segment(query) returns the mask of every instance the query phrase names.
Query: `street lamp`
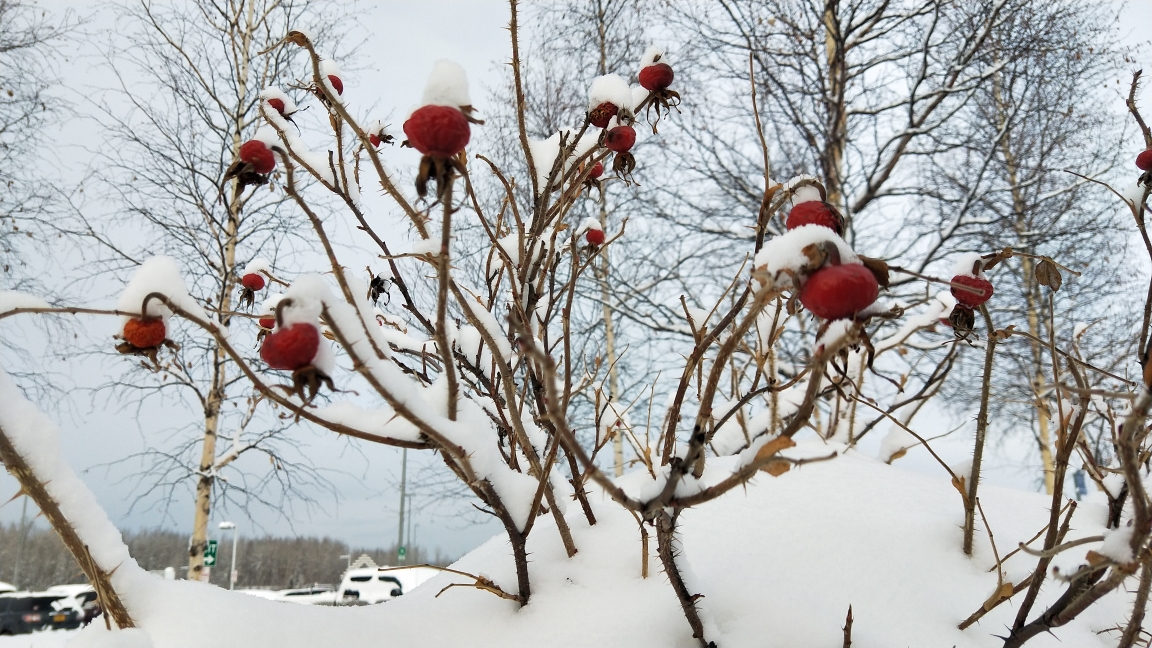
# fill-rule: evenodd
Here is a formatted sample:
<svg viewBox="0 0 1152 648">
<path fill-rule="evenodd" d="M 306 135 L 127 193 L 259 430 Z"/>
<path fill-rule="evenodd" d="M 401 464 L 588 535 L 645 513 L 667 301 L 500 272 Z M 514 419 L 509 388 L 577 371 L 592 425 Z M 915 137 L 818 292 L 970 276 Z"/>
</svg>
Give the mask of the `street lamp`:
<svg viewBox="0 0 1152 648">
<path fill-rule="evenodd" d="M 231 529 L 233 532 L 233 546 L 231 556 L 231 569 L 229 577 L 229 589 L 233 590 L 235 585 L 236 577 L 236 561 L 238 534 L 237 526 L 232 522 L 226 521 L 220 523 L 218 528 L 222 530 L 227 530 Z"/>
</svg>

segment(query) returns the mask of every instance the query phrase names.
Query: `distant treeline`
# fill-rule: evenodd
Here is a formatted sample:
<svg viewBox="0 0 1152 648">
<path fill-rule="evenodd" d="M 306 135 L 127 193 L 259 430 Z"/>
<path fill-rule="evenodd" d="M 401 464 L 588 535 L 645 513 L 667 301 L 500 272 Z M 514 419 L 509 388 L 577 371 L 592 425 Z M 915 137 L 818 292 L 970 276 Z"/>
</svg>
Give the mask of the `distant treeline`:
<svg viewBox="0 0 1152 648">
<path fill-rule="evenodd" d="M 322 583 L 337 585 L 348 561 L 340 556 L 351 554 L 353 561 L 363 553 L 382 565 L 395 563 L 395 546 L 371 548 L 351 547 L 346 543 L 327 538 L 262 537 L 245 539 L 241 534 L 237 559 L 238 587 L 267 587 L 283 589 Z M 87 582 L 81 570 L 53 531 L 37 526 L 30 527 L 21 553 L 21 534 L 19 524 L 0 525 L 0 580 L 25 589 L 41 590 L 52 585 Z M 187 561 L 188 534 L 155 529 L 123 533 L 132 555 L 143 568 L 158 571 L 173 566 L 178 578 L 183 578 Z M 230 532 L 219 538 L 218 563 L 211 573 L 211 583 L 227 588 L 232 546 Z M 448 565 L 452 560 L 438 551 L 433 554 L 419 547 L 409 547 L 407 564 Z"/>
</svg>

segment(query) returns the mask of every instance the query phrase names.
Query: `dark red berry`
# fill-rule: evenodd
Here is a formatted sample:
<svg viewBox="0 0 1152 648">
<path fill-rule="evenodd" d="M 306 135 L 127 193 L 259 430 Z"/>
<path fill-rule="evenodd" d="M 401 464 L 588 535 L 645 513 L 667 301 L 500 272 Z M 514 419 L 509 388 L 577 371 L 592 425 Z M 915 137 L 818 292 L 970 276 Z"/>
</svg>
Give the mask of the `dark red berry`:
<svg viewBox="0 0 1152 648">
<path fill-rule="evenodd" d="M 603 173 L 604 168 L 602 162 L 598 162 L 589 170 L 589 179 L 598 179 Z"/>
<path fill-rule="evenodd" d="M 343 85 L 342 81 L 338 76 L 332 75 L 328 75 L 328 79 L 330 84 L 335 90 L 338 95 L 342 95 L 343 89 Z"/>
<path fill-rule="evenodd" d="M 666 89 L 671 85 L 674 78 L 674 73 L 671 67 L 664 63 L 658 63 L 641 69 L 639 76 L 639 82 L 641 86 L 650 91 L 658 91 Z"/>
<path fill-rule="evenodd" d="M 606 239 L 605 232 L 600 229 L 588 229 L 585 233 L 585 238 L 588 243 L 594 246 L 602 245 Z"/>
<path fill-rule="evenodd" d="M 1136 166 L 1142 170 L 1146 171 L 1152 169 L 1152 149 L 1148 149 L 1140 153 L 1136 158 Z"/>
<path fill-rule="evenodd" d="M 262 359 L 273 369 L 295 371 L 311 364 L 316 356 L 320 341 L 319 331 L 314 325 L 307 323 L 297 323 L 273 332 L 264 339 L 260 353 Z"/>
<path fill-rule="evenodd" d="M 789 231 L 801 226 L 813 224 L 829 228 L 838 234 L 842 233 L 839 217 L 827 203 L 817 201 L 807 201 L 796 204 L 788 214 L 786 226 Z"/>
<path fill-rule="evenodd" d="M 415 110 L 402 127 L 411 146 L 423 154 L 445 158 L 454 156 L 464 149 L 470 139 L 470 127 L 464 113 L 457 108 L 447 106 L 428 105 Z"/>
<path fill-rule="evenodd" d="M 810 275 L 800 292 L 799 298 L 804 307 L 820 318 L 828 320 L 840 319 L 852 316 L 871 305 L 879 296 L 879 288 L 876 278 L 870 270 L 861 264 L 846 264 L 822 267 Z"/>
<path fill-rule="evenodd" d="M 605 145 L 608 149 L 618 153 L 623 153 L 628 151 L 634 146 L 636 139 L 636 135 L 635 130 L 630 126 L 623 125 L 610 129 L 605 136 Z"/>
<path fill-rule="evenodd" d="M 285 110 L 285 104 L 283 100 L 278 98 L 268 99 L 268 104 L 278 112 L 282 116 L 284 116 Z"/>
<path fill-rule="evenodd" d="M 254 291 L 262 290 L 266 284 L 265 279 L 259 273 L 248 273 L 243 276 L 241 282 L 244 288 Z"/>
<path fill-rule="evenodd" d="M 275 318 L 271 317 L 261 317 L 258 321 L 259 326 L 264 329 L 271 330 L 274 328 L 276 322 Z"/>
<path fill-rule="evenodd" d="M 589 112 L 589 120 L 592 125 L 601 128 L 607 127 L 612 117 L 616 116 L 618 112 L 618 107 L 614 104 L 610 102 L 603 102 Z"/>
<path fill-rule="evenodd" d="M 251 164 L 254 171 L 260 174 L 266 174 L 271 172 L 275 167 L 276 161 L 273 153 L 264 142 L 257 140 L 250 140 L 241 145 L 239 153 L 240 160 L 246 163 Z"/>
<path fill-rule="evenodd" d="M 994 292 L 992 284 L 984 278 L 962 275 L 957 275 L 952 278 L 953 283 L 973 288 L 981 292 L 974 292 L 953 286 L 950 290 L 959 303 L 971 309 L 976 308 L 988 301 Z"/>
<path fill-rule="evenodd" d="M 129 344 L 138 349 L 147 349 L 159 346 L 166 339 L 166 326 L 164 320 L 159 318 L 144 319 L 140 318 L 131 318 L 125 324 L 123 330 L 123 337 Z"/>
<path fill-rule="evenodd" d="M 374 134 L 369 134 L 369 140 L 373 147 L 379 147 L 382 141 L 378 135 Z"/>
</svg>

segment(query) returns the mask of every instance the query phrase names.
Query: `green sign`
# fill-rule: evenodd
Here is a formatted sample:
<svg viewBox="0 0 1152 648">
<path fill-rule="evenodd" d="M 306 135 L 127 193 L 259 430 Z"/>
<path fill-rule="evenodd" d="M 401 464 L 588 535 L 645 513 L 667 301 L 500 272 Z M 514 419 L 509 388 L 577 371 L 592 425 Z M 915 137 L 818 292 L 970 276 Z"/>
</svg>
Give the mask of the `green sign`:
<svg viewBox="0 0 1152 648">
<path fill-rule="evenodd" d="M 406 558 L 407 551 L 405 546 L 400 546 L 398 550 L 398 559 L 402 561 Z"/>
<path fill-rule="evenodd" d="M 214 540 L 209 540 L 204 552 L 204 565 L 210 567 L 215 565 L 217 561 L 217 551 L 218 543 Z"/>
</svg>

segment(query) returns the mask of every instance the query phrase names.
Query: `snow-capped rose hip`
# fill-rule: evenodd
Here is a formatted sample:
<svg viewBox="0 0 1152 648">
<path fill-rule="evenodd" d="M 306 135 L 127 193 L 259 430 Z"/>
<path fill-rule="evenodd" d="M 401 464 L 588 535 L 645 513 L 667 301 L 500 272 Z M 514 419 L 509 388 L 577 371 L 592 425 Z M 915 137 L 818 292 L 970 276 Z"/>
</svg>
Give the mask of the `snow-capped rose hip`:
<svg viewBox="0 0 1152 648">
<path fill-rule="evenodd" d="M 798 203 L 790 210 L 786 223 L 786 229 L 792 230 L 805 225 L 819 225 L 833 230 L 839 235 L 843 235 L 843 219 L 837 211 L 830 205 L 821 201 L 808 201 Z"/>
<path fill-rule="evenodd" d="M 267 336 L 264 340 L 260 352 L 261 358 L 273 369 L 296 371 L 311 365 L 316 356 L 320 342 L 320 333 L 314 325 L 301 322 L 280 329 Z"/>
<path fill-rule="evenodd" d="M 959 303 L 970 309 L 977 308 L 989 300 L 994 291 L 992 284 L 987 280 L 981 277 L 965 275 L 957 275 L 952 278 L 953 283 L 968 287 L 975 290 L 967 290 L 954 285 L 950 290 Z"/>
<path fill-rule="evenodd" d="M 604 144 L 606 148 L 618 153 L 626 153 L 634 146 L 636 139 L 636 135 L 635 131 L 631 126 L 625 125 L 619 125 L 607 131 L 604 138 Z"/>
<path fill-rule="evenodd" d="M 647 95 L 644 99 L 648 110 L 648 119 L 655 134 L 662 114 L 668 114 L 673 109 L 679 111 L 680 95 L 670 88 L 675 76 L 672 68 L 669 64 L 664 52 L 661 48 L 653 46 L 648 48 L 641 60 L 638 78 L 641 87 L 648 91 Z M 651 112 L 655 110 L 655 120 L 653 122 Z"/>
<path fill-rule="evenodd" d="M 588 243 L 593 246 L 598 246 L 603 245 L 606 239 L 605 232 L 601 229 L 588 229 L 585 234 L 585 238 Z"/>
<path fill-rule="evenodd" d="M 271 330 L 275 327 L 275 318 L 271 317 L 262 317 L 258 319 L 258 324 L 262 329 Z"/>
<path fill-rule="evenodd" d="M 241 282 L 243 287 L 253 291 L 258 291 L 263 289 L 266 284 L 265 279 L 258 273 L 253 272 L 243 275 Z"/>
<path fill-rule="evenodd" d="M 125 341 L 137 350 L 143 350 L 152 349 L 160 346 L 166 338 L 166 326 L 163 318 L 131 318 L 124 325 L 122 335 Z"/>
<path fill-rule="evenodd" d="M 329 82 L 335 90 L 338 95 L 342 95 L 343 89 L 343 82 L 338 76 L 334 75 L 328 75 L 327 78 Z"/>
<path fill-rule="evenodd" d="M 268 104 L 274 109 L 283 117 L 285 113 L 285 105 L 283 100 L 278 98 L 268 99 Z"/>
<path fill-rule="evenodd" d="M 428 105 L 417 109 L 404 123 L 403 128 L 410 146 L 423 154 L 443 158 L 453 157 L 465 148 L 470 139 L 470 128 L 468 120 L 460 109 L 447 106 Z"/>
<path fill-rule="evenodd" d="M 1137 155 L 1135 162 L 1138 168 L 1145 171 L 1152 170 L 1152 149 L 1148 149 Z"/>
<path fill-rule="evenodd" d="M 616 116 L 618 112 L 618 107 L 614 104 L 610 102 L 603 102 L 591 110 L 588 114 L 589 122 L 594 126 L 601 128 L 607 127 L 612 118 Z"/>
<path fill-rule="evenodd" d="M 799 294 L 800 302 L 811 312 L 822 319 L 831 320 L 852 317 L 875 302 L 879 294 L 879 285 L 875 276 L 868 268 L 860 264 L 845 264 L 825 266 L 815 271 L 808 277 Z"/>
<path fill-rule="evenodd" d="M 639 82 L 641 86 L 650 91 L 661 91 L 670 87 L 674 78 L 674 73 L 671 67 L 665 63 L 656 63 L 641 69 L 639 75 Z"/>
</svg>

